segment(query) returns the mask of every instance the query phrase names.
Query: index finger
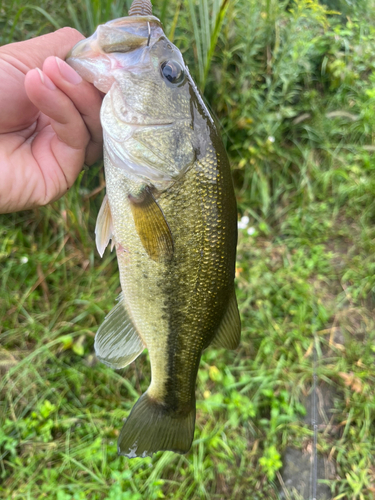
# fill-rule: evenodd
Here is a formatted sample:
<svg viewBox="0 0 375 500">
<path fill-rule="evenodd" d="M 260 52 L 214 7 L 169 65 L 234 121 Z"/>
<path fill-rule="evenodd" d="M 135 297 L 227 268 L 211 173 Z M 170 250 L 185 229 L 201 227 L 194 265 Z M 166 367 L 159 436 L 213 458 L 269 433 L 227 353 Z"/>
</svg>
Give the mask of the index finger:
<svg viewBox="0 0 375 500">
<path fill-rule="evenodd" d="M 56 57 L 48 57 L 43 65 L 43 72 L 47 74 L 55 84 L 59 88 L 70 98 L 82 116 L 90 133 L 92 141 L 102 143 L 102 129 L 100 123 L 100 109 L 102 102 L 102 95 L 98 89 L 91 84 L 82 79 L 66 62 Z"/>
<path fill-rule="evenodd" d="M 54 32 L 25 41 L 17 42 L 0 47 L 0 56 L 7 56 L 12 58 L 12 64 L 20 71 L 25 74 L 30 69 L 38 67 L 41 69 L 44 61 L 47 57 L 53 55 L 65 60 L 68 53 L 74 45 L 85 37 L 78 31 L 69 27 L 65 27 Z"/>
</svg>

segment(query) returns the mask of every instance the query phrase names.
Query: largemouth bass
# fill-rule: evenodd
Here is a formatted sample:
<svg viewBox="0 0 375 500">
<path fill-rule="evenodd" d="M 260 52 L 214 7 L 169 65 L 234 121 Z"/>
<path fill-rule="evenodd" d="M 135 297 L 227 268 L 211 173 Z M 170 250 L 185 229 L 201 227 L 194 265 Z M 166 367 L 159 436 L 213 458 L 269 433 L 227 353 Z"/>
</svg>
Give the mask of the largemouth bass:
<svg viewBox="0 0 375 500">
<path fill-rule="evenodd" d="M 194 434 L 195 418 L 195 384 L 201 353 L 209 344 L 230 349 L 237 348 L 240 336 L 240 322 L 234 287 L 235 260 L 237 236 L 237 212 L 228 158 L 216 127 L 191 77 L 180 52 L 165 36 L 160 21 L 152 15 L 150 0 L 134 0 L 128 16 L 101 25 L 91 37 L 78 43 L 66 60 L 80 75 L 106 94 L 101 109 L 101 119 L 104 137 L 104 160 L 107 192 L 98 216 L 96 231 L 96 245 L 101 256 L 110 241 L 116 249 L 122 290 L 118 303 L 105 319 L 95 337 L 96 356 L 104 363 L 114 368 L 121 368 L 132 362 L 147 347 L 150 356 L 152 379 L 149 387 L 134 406 L 119 436 L 118 452 L 129 457 L 148 456 L 159 450 L 170 450 L 184 454 L 190 449 Z"/>
</svg>

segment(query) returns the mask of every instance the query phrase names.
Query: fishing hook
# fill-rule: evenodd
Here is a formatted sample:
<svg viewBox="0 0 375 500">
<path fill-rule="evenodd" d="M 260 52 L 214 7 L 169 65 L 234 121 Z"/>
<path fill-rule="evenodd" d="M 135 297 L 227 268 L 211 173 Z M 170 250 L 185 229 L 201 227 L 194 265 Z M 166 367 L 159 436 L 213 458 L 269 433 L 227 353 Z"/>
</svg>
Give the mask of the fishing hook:
<svg viewBox="0 0 375 500">
<path fill-rule="evenodd" d="M 150 43 L 151 33 L 150 25 L 149 21 L 147 21 L 148 29 L 148 34 L 147 47 L 148 47 Z"/>
</svg>

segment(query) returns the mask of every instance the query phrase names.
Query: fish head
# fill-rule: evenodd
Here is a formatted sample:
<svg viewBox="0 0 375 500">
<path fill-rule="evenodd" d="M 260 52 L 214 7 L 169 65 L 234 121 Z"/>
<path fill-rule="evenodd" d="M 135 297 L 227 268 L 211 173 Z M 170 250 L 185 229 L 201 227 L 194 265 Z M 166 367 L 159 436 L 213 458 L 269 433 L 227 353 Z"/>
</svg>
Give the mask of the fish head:
<svg viewBox="0 0 375 500">
<path fill-rule="evenodd" d="M 107 94 L 104 99 L 101 114 L 106 150 L 112 162 L 135 180 L 140 179 L 159 189 L 164 189 L 186 172 L 195 161 L 199 138 L 193 127 L 194 113 L 192 102 L 196 89 L 179 49 L 168 40 L 164 33 L 160 22 L 156 17 L 149 15 L 123 17 L 99 26 L 92 36 L 79 42 L 70 52 L 67 61 L 83 78 L 92 83 L 101 91 Z"/>
<path fill-rule="evenodd" d="M 151 41 L 163 35 L 163 31 L 160 21 L 154 16 L 130 16 L 113 20 L 98 26 L 93 35 L 77 43 L 69 53 L 66 60 L 84 79 L 92 83 L 100 90 L 105 93 L 109 91 L 115 79 L 116 70 L 131 70 L 139 67 L 144 47 L 149 46 Z"/>
</svg>

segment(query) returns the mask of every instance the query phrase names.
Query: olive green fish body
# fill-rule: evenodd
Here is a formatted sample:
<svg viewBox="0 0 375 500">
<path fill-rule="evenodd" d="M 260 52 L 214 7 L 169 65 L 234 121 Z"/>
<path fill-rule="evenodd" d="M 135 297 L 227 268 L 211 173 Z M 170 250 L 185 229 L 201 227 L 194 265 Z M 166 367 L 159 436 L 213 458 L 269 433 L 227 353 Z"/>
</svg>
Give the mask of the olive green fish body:
<svg viewBox="0 0 375 500">
<path fill-rule="evenodd" d="M 184 453 L 190 448 L 194 433 L 195 411 L 195 383 L 202 350 L 212 343 L 220 347 L 235 348 L 239 342 L 240 324 L 234 289 L 235 258 L 237 235 L 237 213 L 228 159 L 215 125 L 203 103 L 178 50 L 161 33 L 157 21 L 145 31 L 143 18 L 136 17 L 137 29 L 132 31 L 130 45 L 111 62 L 111 84 L 92 70 L 96 52 L 81 46 L 77 52 L 86 54 L 77 63 L 73 48 L 71 64 L 79 71 L 87 58 L 91 64 L 89 80 L 107 89 L 101 112 L 105 145 L 104 158 L 107 194 L 98 217 L 97 230 L 97 244 L 101 255 L 110 239 L 116 249 L 123 294 L 98 331 L 95 343 L 96 354 L 104 363 L 116 368 L 126 366 L 147 347 L 150 355 L 152 381 L 147 391 L 137 402 L 127 420 L 119 437 L 119 452 L 129 457 L 150 455 L 156 451 L 166 449 Z M 113 40 L 109 36 L 109 42 L 99 55 L 107 54 Z M 121 41 L 117 30 L 114 44 L 117 52 Z M 141 40 L 134 50 L 134 31 Z M 125 41 L 130 18 L 124 18 L 127 22 L 124 36 Z"/>
</svg>

